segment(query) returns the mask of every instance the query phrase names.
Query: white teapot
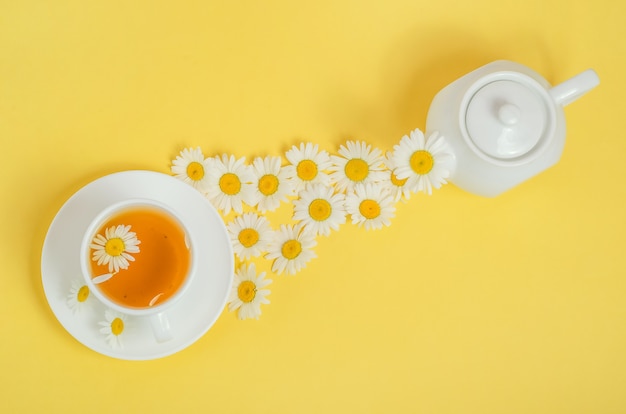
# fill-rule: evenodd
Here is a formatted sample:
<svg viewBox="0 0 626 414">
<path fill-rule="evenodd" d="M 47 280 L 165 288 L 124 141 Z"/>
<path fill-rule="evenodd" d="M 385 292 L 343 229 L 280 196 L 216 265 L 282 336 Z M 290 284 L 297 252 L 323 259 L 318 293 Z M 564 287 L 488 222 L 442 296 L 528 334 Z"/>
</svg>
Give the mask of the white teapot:
<svg viewBox="0 0 626 414">
<path fill-rule="evenodd" d="M 484 196 L 495 196 L 538 174 L 556 163 L 562 154 L 565 140 L 565 120 L 563 108 L 600 83 L 596 73 L 590 69 L 554 87 L 538 74 L 525 66 L 509 61 L 496 61 L 467 74 L 444 88 L 433 99 L 427 116 L 426 127 L 427 134 L 437 131 L 448 140 L 456 160 L 456 168 L 450 173 L 449 181 L 467 191 Z"/>
</svg>

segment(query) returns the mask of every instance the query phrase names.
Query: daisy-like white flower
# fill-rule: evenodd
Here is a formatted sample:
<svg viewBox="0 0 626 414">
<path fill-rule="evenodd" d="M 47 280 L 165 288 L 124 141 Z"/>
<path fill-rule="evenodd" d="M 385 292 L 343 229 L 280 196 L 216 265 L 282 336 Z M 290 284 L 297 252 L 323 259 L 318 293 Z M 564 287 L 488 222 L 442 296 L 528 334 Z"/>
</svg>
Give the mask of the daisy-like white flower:
<svg viewBox="0 0 626 414">
<path fill-rule="evenodd" d="M 329 186 L 331 182 L 330 176 L 326 172 L 331 166 L 330 156 L 327 151 L 320 151 L 318 144 L 306 143 L 301 143 L 299 147 L 294 145 L 291 149 L 286 152 L 285 156 L 290 163 L 290 165 L 283 167 L 289 171 L 294 180 L 296 193 L 300 192 L 309 184 L 314 184 L 318 183 L 324 185 Z"/>
<path fill-rule="evenodd" d="M 127 269 L 130 261 L 136 260 L 131 254 L 135 254 L 140 252 L 138 245 L 141 243 L 138 239 L 136 233 L 130 231 L 131 225 L 117 225 L 105 229 L 105 235 L 97 234 L 93 239 L 90 248 L 94 249 L 92 257 L 92 261 L 97 261 L 97 265 L 108 264 L 109 272 L 117 272 L 121 269 Z"/>
<path fill-rule="evenodd" d="M 316 253 L 312 250 L 316 245 L 315 232 L 305 230 L 302 222 L 294 226 L 282 224 L 277 232 L 273 241 L 270 245 L 266 258 L 275 260 L 272 265 L 272 271 L 277 274 L 287 273 L 293 275 L 305 267 L 310 260 L 316 257 Z"/>
<path fill-rule="evenodd" d="M 237 217 L 227 225 L 227 226 L 234 252 L 242 261 L 250 258 L 259 256 L 266 251 L 274 233 L 267 218 L 253 213 L 246 213 Z"/>
<path fill-rule="evenodd" d="M 203 192 L 205 191 L 208 183 L 208 172 L 211 168 L 213 160 L 209 158 L 205 159 L 204 155 L 199 147 L 193 149 L 189 148 L 183 149 L 177 157 L 172 162 L 171 170 L 175 177 L 191 185 L 195 188 Z"/>
<path fill-rule="evenodd" d="M 351 215 L 353 224 L 364 225 L 366 230 L 377 229 L 390 225 L 390 219 L 394 216 L 395 212 L 394 200 L 387 186 L 377 183 L 369 183 L 364 185 L 362 184 L 357 185 L 354 192 L 347 195 L 346 200 L 346 210 Z"/>
<path fill-rule="evenodd" d="M 303 222 L 306 229 L 309 229 L 317 235 L 329 236 L 331 230 L 338 230 L 340 225 L 346 223 L 345 196 L 343 193 L 334 193 L 333 186 L 325 186 L 321 184 L 312 184 L 300 193 L 299 199 L 293 201 L 294 207 L 294 219 Z"/>
<path fill-rule="evenodd" d="M 85 305 L 90 295 L 90 291 L 87 285 L 76 280 L 72 280 L 70 289 L 69 293 L 67 297 L 67 305 L 75 314 L 81 311 Z"/>
<path fill-rule="evenodd" d="M 253 161 L 253 169 L 256 179 L 255 200 L 258 204 L 257 207 L 260 212 L 272 211 L 279 207 L 281 201 L 287 201 L 287 197 L 294 194 L 292 178 L 289 170 L 281 168 L 281 158 L 268 156 L 264 158 L 258 157 Z"/>
<path fill-rule="evenodd" d="M 396 168 L 395 164 L 393 160 L 393 152 L 387 152 L 385 160 L 385 164 L 387 168 L 388 180 L 390 183 L 389 187 L 395 203 L 401 200 L 404 202 L 409 199 L 411 194 L 411 190 L 407 184 L 409 178 L 399 179 L 396 174 Z"/>
<path fill-rule="evenodd" d="M 271 292 L 267 289 L 263 289 L 273 281 L 265 278 L 266 273 L 263 272 L 257 275 L 254 263 L 250 263 L 247 268 L 243 264 L 236 272 L 234 278 L 234 283 L 230 293 L 228 308 L 231 312 L 238 309 L 238 318 L 242 320 L 252 318 L 258 319 L 261 313 L 261 304 L 268 304 L 271 302 L 266 298 Z"/>
<path fill-rule="evenodd" d="M 255 178 L 250 166 L 245 164 L 245 157 L 237 159 L 232 155 L 229 156 L 225 154 L 220 157 L 216 156 L 212 167 L 208 174 L 207 183 L 207 198 L 226 215 L 232 210 L 240 214 L 243 212 L 243 203 L 252 204 L 254 200 L 254 184 Z"/>
<path fill-rule="evenodd" d="M 455 166 L 455 159 L 450 147 L 442 136 L 435 132 L 425 139 L 424 135 L 419 129 L 415 129 L 407 136 L 402 137 L 400 143 L 394 146 L 392 160 L 396 167 L 396 175 L 398 179 L 408 179 L 406 186 L 414 192 L 423 191 L 431 195 L 433 187 L 437 189 L 445 183 Z"/>
<path fill-rule="evenodd" d="M 384 159 L 381 151 L 362 141 L 347 141 L 345 146 L 341 145 L 339 151 L 339 156 L 335 155 L 331 156 L 330 176 L 335 183 L 337 188 L 340 192 L 353 190 L 355 185 L 381 181 L 385 179 L 384 166 Z"/>
<path fill-rule="evenodd" d="M 118 312 L 108 309 L 105 312 L 105 321 L 99 322 L 100 327 L 100 333 L 106 335 L 106 342 L 113 348 L 123 348 L 123 344 L 121 340 L 121 337 L 126 327 L 126 316 Z"/>
</svg>

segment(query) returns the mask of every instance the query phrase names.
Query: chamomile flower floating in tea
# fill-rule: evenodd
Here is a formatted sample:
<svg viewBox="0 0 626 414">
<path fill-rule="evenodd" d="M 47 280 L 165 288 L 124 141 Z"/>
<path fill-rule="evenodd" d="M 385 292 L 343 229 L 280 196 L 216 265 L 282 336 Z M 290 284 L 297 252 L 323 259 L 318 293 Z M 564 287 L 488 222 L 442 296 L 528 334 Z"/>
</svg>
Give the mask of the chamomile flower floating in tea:
<svg viewBox="0 0 626 414">
<path fill-rule="evenodd" d="M 348 141 L 345 146 L 340 146 L 339 155 L 331 155 L 330 175 L 338 191 L 342 192 L 346 191 L 349 192 L 353 190 L 355 185 L 382 181 L 385 177 L 382 152 L 378 149 L 374 148 L 362 141 Z"/>
<path fill-rule="evenodd" d="M 330 157 L 327 151 L 320 151 L 317 144 L 307 143 L 301 143 L 299 147 L 294 145 L 291 149 L 286 152 L 285 156 L 291 164 L 284 167 L 290 174 L 293 178 L 296 193 L 298 193 L 308 185 L 318 183 L 327 186 L 331 184 L 331 179 L 327 172 L 331 165 Z"/>
<path fill-rule="evenodd" d="M 73 313 L 78 313 L 82 310 L 90 296 L 90 292 L 88 286 L 76 280 L 72 280 L 70 290 L 67 299 L 66 303 Z"/>
<path fill-rule="evenodd" d="M 257 257 L 266 252 L 274 233 L 267 218 L 250 212 L 237 217 L 226 225 L 229 233 L 232 246 L 234 252 L 242 261 L 253 257 Z"/>
<path fill-rule="evenodd" d="M 203 192 L 206 191 L 208 181 L 208 177 L 207 173 L 211 168 L 212 159 L 205 158 L 200 148 L 192 149 L 182 149 L 179 155 L 172 162 L 171 170 L 175 177 L 191 185 L 195 188 Z"/>
<path fill-rule="evenodd" d="M 292 276 L 305 267 L 310 260 L 316 257 L 315 253 L 312 249 L 316 246 L 315 233 L 304 229 L 303 222 L 294 226 L 282 224 L 280 230 L 276 231 L 274 240 L 270 245 L 266 258 L 274 261 L 272 265 L 272 271 L 277 274 L 281 274 L 284 272 Z"/>
<path fill-rule="evenodd" d="M 238 310 L 238 318 L 243 320 L 251 318 L 258 319 L 261 313 L 261 304 L 268 304 L 271 302 L 266 298 L 271 292 L 266 288 L 273 281 L 265 278 L 266 273 L 263 272 L 257 275 L 254 263 L 250 263 L 248 267 L 242 265 L 235 273 L 233 285 L 230 294 L 228 308 L 230 312 Z"/>
<path fill-rule="evenodd" d="M 127 269 L 130 261 L 136 260 L 132 255 L 140 252 L 138 245 L 140 244 L 135 232 L 130 231 L 131 225 L 117 225 L 105 229 L 105 235 L 97 234 L 92 241 L 90 248 L 94 249 L 92 260 L 97 262 L 98 265 L 108 264 L 109 272 L 117 272 L 121 269 Z"/>
<path fill-rule="evenodd" d="M 393 152 L 387 152 L 385 160 L 385 164 L 387 168 L 388 179 L 387 180 L 390 184 L 388 187 L 395 202 L 401 201 L 405 202 L 409 199 L 411 194 L 411 190 L 408 184 L 408 178 L 399 179 L 396 174 L 396 168 L 395 164 L 393 160 Z"/>
<path fill-rule="evenodd" d="M 281 157 L 264 157 L 266 158 L 257 157 L 253 162 L 253 171 L 255 174 L 255 202 L 252 204 L 257 204 L 257 209 L 262 213 L 269 211 L 273 211 L 280 206 L 281 201 L 287 201 L 287 196 L 292 196 L 294 192 L 289 170 L 281 168 Z"/>
<path fill-rule="evenodd" d="M 112 348 L 123 348 L 121 337 L 126 327 L 126 316 L 118 312 L 108 309 L 105 312 L 105 321 L 99 322 L 100 327 L 100 333 L 104 334 L 107 342 Z"/>
<path fill-rule="evenodd" d="M 243 213 L 243 204 L 244 202 L 250 205 L 254 205 L 254 184 L 255 178 L 250 166 L 245 164 L 245 157 L 237 159 L 232 155 L 229 156 L 225 154 L 220 157 L 216 156 L 215 161 L 207 179 L 207 197 L 215 206 L 225 214 L 228 214 L 232 210 L 239 214 Z"/>
<path fill-rule="evenodd" d="M 397 179 L 408 179 L 406 186 L 414 192 L 423 191 L 430 195 L 433 187 L 439 189 L 454 168 L 454 157 L 449 146 L 443 137 L 435 132 L 426 139 L 420 129 L 410 132 L 410 136 L 404 136 L 398 145 L 395 145 L 392 157 L 393 162 L 396 167 L 395 172 Z"/>
<path fill-rule="evenodd" d="M 360 226 L 364 226 L 366 230 L 375 229 L 380 229 L 384 226 L 389 226 L 394 215 L 395 209 L 393 198 L 387 186 L 379 183 L 369 183 L 364 185 L 362 184 L 357 185 L 354 192 L 347 195 L 346 200 L 346 210 L 351 215 L 352 223 Z"/>
<path fill-rule="evenodd" d="M 345 196 L 343 193 L 334 193 L 333 187 L 325 186 L 321 184 L 311 184 L 299 194 L 299 199 L 294 200 L 294 213 L 293 218 L 303 223 L 306 229 L 310 230 L 316 235 L 321 235 L 328 236 L 331 230 L 338 230 L 340 225 L 346 223 Z"/>
</svg>

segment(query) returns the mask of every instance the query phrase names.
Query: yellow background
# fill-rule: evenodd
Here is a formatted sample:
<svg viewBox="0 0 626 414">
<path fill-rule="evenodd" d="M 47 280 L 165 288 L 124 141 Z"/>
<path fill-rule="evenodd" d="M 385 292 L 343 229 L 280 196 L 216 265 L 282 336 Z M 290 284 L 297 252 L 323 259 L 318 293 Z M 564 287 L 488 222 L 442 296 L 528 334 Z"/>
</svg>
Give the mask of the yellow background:
<svg viewBox="0 0 626 414">
<path fill-rule="evenodd" d="M 358 1 L 1 1 L 0 6 L 0 139 L 2 144 L 0 250 L 0 412 L 128 412 L 317 413 L 321 412 L 520 413 L 626 413 L 626 321 L 625 200 L 626 3 L 620 0 L 438 1 L 412 0 Z M 362 139 L 385 151 L 413 128 L 424 128 L 429 103 L 439 89 L 471 70 L 497 59 L 509 59 L 532 67 L 554 85 L 592 66 L 599 74 L 602 85 L 566 108 L 568 135 L 562 159 L 556 166 L 495 199 L 481 198 L 449 185 L 429 197 L 421 194 L 399 205 L 391 227 L 371 233 L 347 224 L 327 238 L 319 238 L 317 258 L 295 277 L 273 276 L 270 299 L 259 321 L 241 321 L 226 311 L 208 333 L 188 349 L 161 360 L 138 362 L 119 361 L 96 353 L 74 340 L 55 319 L 44 297 L 39 266 L 42 243 L 51 220 L 68 197 L 88 182 L 108 173 L 131 169 L 169 172 L 170 162 L 183 147 L 201 146 L 205 154 L 232 153 L 238 156 L 282 155 L 290 145 L 308 140 L 333 153 L 347 139 Z M 274 225 L 289 215 L 273 215 Z"/>
</svg>

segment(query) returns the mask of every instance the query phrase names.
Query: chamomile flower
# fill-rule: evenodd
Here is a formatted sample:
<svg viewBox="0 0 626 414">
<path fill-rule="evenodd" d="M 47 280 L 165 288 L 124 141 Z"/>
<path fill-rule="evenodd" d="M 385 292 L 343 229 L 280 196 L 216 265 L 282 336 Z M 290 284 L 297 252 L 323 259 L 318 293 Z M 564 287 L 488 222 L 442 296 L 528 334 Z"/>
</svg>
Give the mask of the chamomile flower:
<svg viewBox="0 0 626 414">
<path fill-rule="evenodd" d="M 216 155 L 212 168 L 209 172 L 207 180 L 207 198 L 219 209 L 226 215 L 232 210 L 240 214 L 243 212 L 243 203 L 252 204 L 253 202 L 255 177 L 249 166 L 245 164 L 245 157 L 237 159 L 232 155 L 229 156 L 225 154 L 220 157 Z"/>
<path fill-rule="evenodd" d="M 364 185 L 362 184 L 357 185 L 354 192 L 347 195 L 346 200 L 346 210 L 351 215 L 352 223 L 360 226 L 364 226 L 366 230 L 377 229 L 390 225 L 390 219 L 395 215 L 395 208 L 393 198 L 387 186 L 377 183 L 369 183 Z"/>
<path fill-rule="evenodd" d="M 227 225 L 234 253 L 243 261 L 252 257 L 257 257 L 266 251 L 274 233 L 267 218 L 253 213 L 244 213 L 242 216 L 238 216 Z"/>
<path fill-rule="evenodd" d="M 353 190 L 355 185 L 381 181 L 385 178 L 382 152 L 378 149 L 374 148 L 362 141 L 347 141 L 345 146 L 341 145 L 339 151 L 339 156 L 335 155 L 331 156 L 331 165 L 329 169 L 332 180 L 336 183 L 337 190 L 341 192 Z"/>
<path fill-rule="evenodd" d="M 106 229 L 104 235 L 98 234 L 94 237 L 90 246 L 93 250 L 92 260 L 97 262 L 98 265 L 108 264 L 109 272 L 117 272 L 121 269 L 127 269 L 130 261 L 136 260 L 132 255 L 140 252 L 138 245 L 141 243 L 138 239 L 136 233 L 130 231 L 131 225 L 118 225 L 112 226 Z"/>
<path fill-rule="evenodd" d="M 327 151 L 320 151 L 318 144 L 306 143 L 301 143 L 299 147 L 294 145 L 291 149 L 286 152 L 285 156 L 290 163 L 290 165 L 283 167 L 288 170 L 293 178 L 296 194 L 302 190 L 309 184 L 314 184 L 318 183 L 326 186 L 330 185 L 331 181 L 330 177 L 326 171 L 330 168 L 331 164 L 330 157 Z"/>
<path fill-rule="evenodd" d="M 268 157 L 263 158 L 257 157 L 253 162 L 253 169 L 255 176 L 255 200 L 258 204 L 257 207 L 260 212 L 272 211 L 279 207 L 281 201 L 287 201 L 287 197 L 293 195 L 293 184 L 288 170 L 281 168 L 281 157 Z"/>
<path fill-rule="evenodd" d="M 455 165 L 454 156 L 444 137 L 435 132 L 425 139 L 424 134 L 418 129 L 414 129 L 409 136 L 404 136 L 398 145 L 394 146 L 392 158 L 396 168 L 396 176 L 400 179 L 408 179 L 406 186 L 414 192 L 423 191 L 430 195 L 433 187 L 437 189 L 445 184 Z"/>
<path fill-rule="evenodd" d="M 272 280 L 264 278 L 267 273 L 263 272 L 257 275 L 254 263 L 250 263 L 247 269 L 244 264 L 235 272 L 233 286 L 230 293 L 228 308 L 231 312 L 238 309 L 238 318 L 242 320 L 252 318 L 258 319 L 261 313 L 261 304 L 268 304 L 271 302 L 266 298 L 271 292 L 267 289 L 263 289 L 267 286 L 272 283 Z"/>
<path fill-rule="evenodd" d="M 123 344 L 121 340 L 121 336 L 126 328 L 126 316 L 118 312 L 108 309 L 105 312 L 105 321 L 99 322 L 100 327 L 100 332 L 106 336 L 107 343 L 113 348 L 123 348 Z"/>
<path fill-rule="evenodd" d="M 87 285 L 76 280 L 72 280 L 70 290 L 66 302 L 68 306 L 74 314 L 81 312 L 87 301 L 90 295 L 90 291 Z"/>
<path fill-rule="evenodd" d="M 346 223 L 345 196 L 343 193 L 334 193 L 333 187 L 320 184 L 312 184 L 300 193 L 299 198 L 293 202 L 294 206 L 294 214 L 293 218 L 304 223 L 305 228 L 312 231 L 317 235 L 329 236 L 331 230 L 338 230 L 340 225 Z"/>
<path fill-rule="evenodd" d="M 395 164 L 393 160 L 393 152 L 387 152 L 385 160 L 385 164 L 387 168 L 388 180 L 391 183 L 388 187 L 390 190 L 395 203 L 401 200 L 404 202 L 410 198 L 411 191 L 408 185 L 408 178 L 399 179 L 396 174 L 396 168 Z"/>
<path fill-rule="evenodd" d="M 205 158 L 200 148 L 199 147 L 195 149 L 187 148 L 182 150 L 178 156 L 172 162 L 171 170 L 175 177 L 199 190 L 205 192 L 207 185 L 208 172 L 211 168 L 213 159 L 205 159 Z"/>
<path fill-rule="evenodd" d="M 272 271 L 277 274 L 287 273 L 293 275 L 305 267 L 310 260 L 316 257 L 315 253 L 312 249 L 316 246 L 315 233 L 311 231 L 306 230 L 301 222 L 295 226 L 282 224 L 277 232 L 274 239 L 269 248 L 266 258 L 275 260 L 272 265 Z"/>
</svg>

